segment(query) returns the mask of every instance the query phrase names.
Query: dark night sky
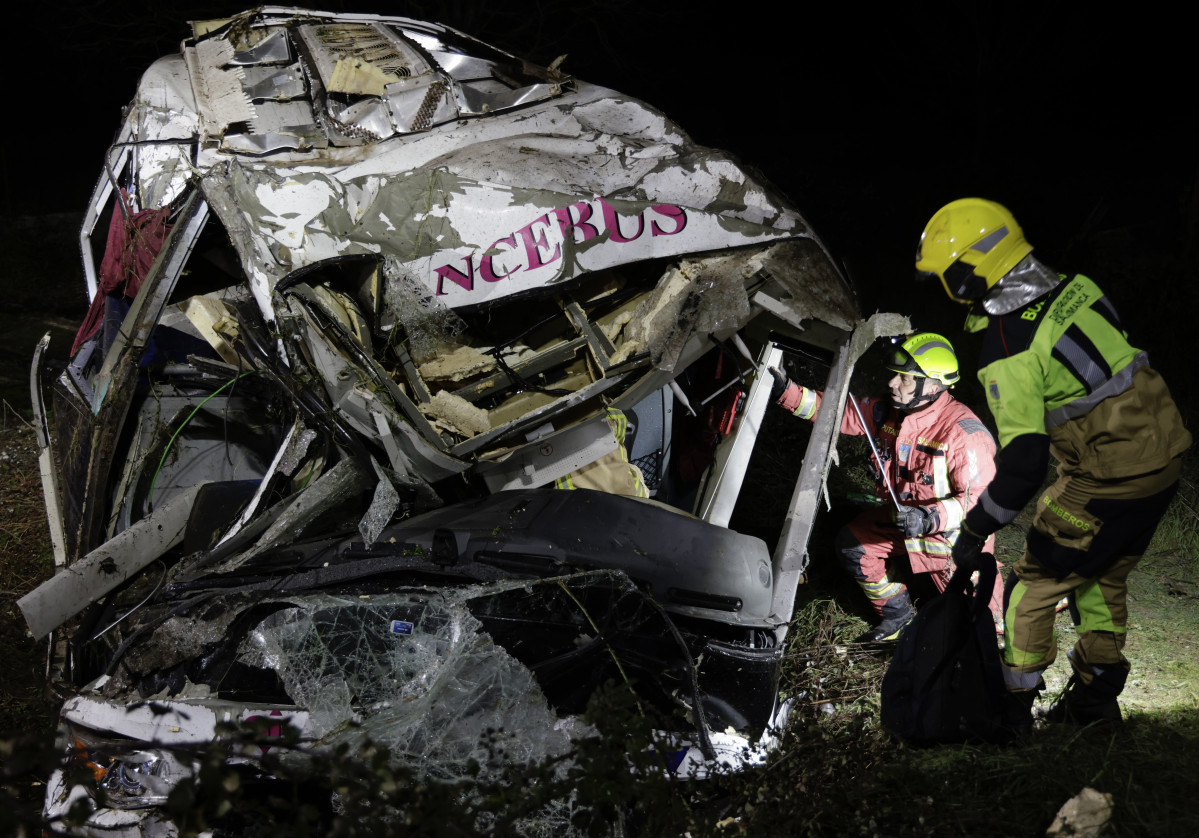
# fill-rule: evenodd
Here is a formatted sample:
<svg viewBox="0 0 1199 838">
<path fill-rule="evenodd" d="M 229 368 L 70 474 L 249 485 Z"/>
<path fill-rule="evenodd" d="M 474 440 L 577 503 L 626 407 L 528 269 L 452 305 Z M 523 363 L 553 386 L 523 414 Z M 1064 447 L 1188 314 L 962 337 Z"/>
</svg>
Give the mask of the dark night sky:
<svg viewBox="0 0 1199 838">
<path fill-rule="evenodd" d="M 486 3 L 444 0 L 437 3 L 314 3 L 315 8 L 382 11 L 441 21 L 544 64 L 567 52 L 566 72 L 646 100 L 666 112 L 702 144 L 726 148 L 762 171 L 790 197 L 853 271 L 875 285 L 894 267 L 897 282 L 908 287 L 915 241 L 929 214 L 948 200 L 973 193 L 1000 200 L 1013 210 L 1042 255 L 1068 257 L 1070 243 L 1083 232 L 1126 227 L 1179 246 L 1196 180 L 1194 72 L 1181 22 L 1147 4 L 1100 11 L 1097 4 L 965 2 L 895 4 L 797 3 L 785 15 L 775 3 L 732 2 L 721 11 L 694 11 L 699 4 L 624 0 L 518 0 Z M 75 0 L 55 5 L 54 22 L 43 20 L 8 53 L 9 77 L 29 86 L 11 92 L 2 188 L 4 215 L 81 210 L 141 69 L 188 35 L 184 21 L 240 10 L 236 3 L 193 3 L 184 11 L 169 11 L 148 0 L 101 4 Z"/>
</svg>

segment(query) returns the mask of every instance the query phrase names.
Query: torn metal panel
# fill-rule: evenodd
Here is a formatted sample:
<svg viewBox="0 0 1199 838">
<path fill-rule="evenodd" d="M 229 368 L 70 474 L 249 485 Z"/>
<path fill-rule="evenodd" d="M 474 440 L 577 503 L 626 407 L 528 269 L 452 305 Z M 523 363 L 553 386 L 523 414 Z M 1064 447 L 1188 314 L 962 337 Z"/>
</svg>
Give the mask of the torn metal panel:
<svg viewBox="0 0 1199 838">
<path fill-rule="evenodd" d="M 297 495 L 250 549 L 215 569 L 220 572 L 230 570 L 260 554 L 278 547 L 302 536 L 322 513 L 335 509 L 350 497 L 364 492 L 371 487 L 364 466 L 347 458 L 312 480 L 305 491 Z"/>
<path fill-rule="evenodd" d="M 619 444 L 603 416 L 555 432 L 547 426 L 527 434 L 530 442 L 479 465 L 477 471 L 483 478 L 492 492 L 522 488 L 535 488 L 549 484 L 617 449 Z"/>
<path fill-rule="evenodd" d="M 230 64 L 242 66 L 287 64 L 292 61 L 293 55 L 285 29 L 269 27 L 249 37 L 249 44 L 242 44 L 229 61 Z M 196 32 L 197 36 L 204 33 Z"/>
<path fill-rule="evenodd" d="M 245 93 L 253 100 L 287 101 L 304 96 L 307 92 L 305 80 L 298 64 L 287 67 L 261 67 L 245 68 Z"/>
<path fill-rule="evenodd" d="M 184 62 L 177 56 L 154 63 L 142 78 L 139 96 L 130 106 L 136 116 L 128 121 L 134 127 L 126 147 L 133 184 L 132 194 L 138 207 L 159 207 L 173 202 L 185 190 L 194 171 L 191 162 L 191 145 L 199 128 L 193 91 Z M 110 156 L 110 167 L 114 173 L 120 170 L 122 164 Z"/>
<path fill-rule="evenodd" d="M 264 472 L 263 478 L 253 496 L 243 511 L 222 536 L 217 546 L 236 535 L 257 513 L 267 492 L 273 484 L 273 478 L 278 474 L 288 477 L 292 476 L 305 458 L 309 447 L 317 437 L 316 431 L 305 428 L 301 420 L 297 420 L 287 431 L 272 460 Z"/>
<path fill-rule="evenodd" d="M 651 199 L 636 200 L 592 197 L 552 190 L 509 187 L 465 177 L 442 168 L 383 178 L 374 175 L 347 181 L 312 172 L 284 177 L 266 170 L 231 163 L 206 175 L 202 185 L 217 214 L 233 229 L 253 229 L 251 239 L 234 239 L 247 273 L 261 283 L 255 294 L 262 300 L 287 273 L 322 261 L 352 255 L 379 255 L 396 260 L 399 270 L 423 283 L 426 292 L 454 308 L 479 305 L 630 262 L 771 241 L 792 235 L 792 230 L 757 224 Z M 498 163 L 488 156 L 489 168 Z"/>
<path fill-rule="evenodd" d="M 378 538 L 383 529 L 393 518 L 401 503 L 400 497 L 386 472 L 373 458 L 371 462 L 377 481 L 370 506 L 357 527 L 368 549 Z"/>
<path fill-rule="evenodd" d="M 655 366 L 667 371 L 675 370 L 680 355 L 693 335 L 735 330 L 749 320 L 750 310 L 745 289 L 747 263 L 744 254 L 735 254 L 727 258 L 715 257 L 701 261 L 683 260 L 656 287 L 653 295 L 634 312 L 623 352 L 648 350 Z"/>
<path fill-rule="evenodd" d="M 17 602 L 34 637 L 42 637 L 75 615 L 83 608 L 116 588 L 181 542 L 192 504 L 201 487 L 197 485 L 179 494 L 103 545 L 65 568 Z"/>
<path fill-rule="evenodd" d="M 238 67 L 225 68 L 231 63 L 234 53 L 234 46 L 225 40 L 211 39 L 198 42 L 195 47 L 185 49 L 184 53 L 197 101 L 197 110 L 201 118 L 201 137 L 219 137 L 230 124 L 252 121 L 256 115 L 253 104 L 242 88 L 244 72 Z"/>
</svg>

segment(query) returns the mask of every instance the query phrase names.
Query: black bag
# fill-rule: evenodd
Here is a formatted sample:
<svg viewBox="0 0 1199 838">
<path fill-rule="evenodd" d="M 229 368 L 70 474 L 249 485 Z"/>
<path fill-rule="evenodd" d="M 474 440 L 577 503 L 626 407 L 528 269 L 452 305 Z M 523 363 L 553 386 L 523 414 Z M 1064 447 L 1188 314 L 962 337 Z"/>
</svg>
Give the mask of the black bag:
<svg viewBox="0 0 1199 838">
<path fill-rule="evenodd" d="M 881 687 L 881 725 L 912 744 L 979 742 L 1003 743 L 1011 739 L 1011 732 L 1003 725 L 1004 682 L 993 620 L 988 606 L 998 571 L 992 554 L 981 554 L 978 587 L 971 596 L 968 574 L 956 571 L 944 592 L 922 608 L 901 634 Z"/>
</svg>

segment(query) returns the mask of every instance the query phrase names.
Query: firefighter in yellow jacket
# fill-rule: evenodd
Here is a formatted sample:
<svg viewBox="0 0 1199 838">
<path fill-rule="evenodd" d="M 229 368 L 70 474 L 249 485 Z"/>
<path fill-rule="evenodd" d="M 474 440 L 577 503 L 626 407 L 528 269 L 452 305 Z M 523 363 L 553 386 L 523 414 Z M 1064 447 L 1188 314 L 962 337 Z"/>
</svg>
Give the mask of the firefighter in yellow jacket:
<svg viewBox="0 0 1199 838">
<path fill-rule="evenodd" d="M 1044 685 L 1042 674 L 1056 657 L 1055 604 L 1066 596 L 1080 637 L 1068 655 L 1074 672 L 1062 696 L 1044 715 L 1049 721 L 1110 722 L 1121 719 L 1118 701 L 1130 667 L 1123 653 L 1127 623 L 1127 577 L 1137 564 L 1177 488 L 1181 456 L 1192 440 L 1161 376 L 1150 366 L 1146 353 L 1130 344 L 1111 299 L 1087 276 L 1060 274 L 1038 261 L 1011 213 L 996 202 L 968 197 L 946 205 L 926 224 L 916 257 L 917 272 L 938 278 L 951 299 L 973 306 L 965 328 L 985 332 L 978 373 L 997 427 L 1000 447 L 996 476 L 966 519 L 952 555 L 959 566 L 975 565 L 984 538 L 1012 521 L 1035 496 L 1036 512 L 1023 555 L 1008 576 L 1005 593 L 1005 675 L 1010 726 L 1019 733 L 1031 729 L 1033 702 Z M 1056 480 L 1041 494 L 1051 452 L 1058 463 Z"/>
</svg>

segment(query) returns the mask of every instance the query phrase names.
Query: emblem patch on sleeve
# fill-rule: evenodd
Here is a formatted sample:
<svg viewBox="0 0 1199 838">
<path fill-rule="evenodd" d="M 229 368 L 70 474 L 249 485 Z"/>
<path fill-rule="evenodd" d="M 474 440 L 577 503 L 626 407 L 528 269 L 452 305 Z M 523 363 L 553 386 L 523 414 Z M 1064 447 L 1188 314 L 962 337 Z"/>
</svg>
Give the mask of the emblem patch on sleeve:
<svg viewBox="0 0 1199 838">
<path fill-rule="evenodd" d="M 1000 395 L 998 383 L 996 380 L 991 380 L 988 385 L 988 391 L 990 399 L 994 401 L 1000 400 Z"/>
</svg>

